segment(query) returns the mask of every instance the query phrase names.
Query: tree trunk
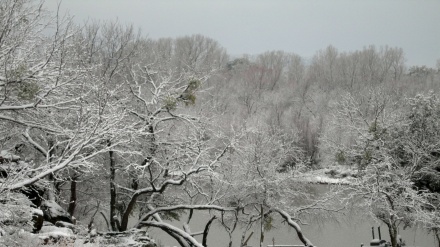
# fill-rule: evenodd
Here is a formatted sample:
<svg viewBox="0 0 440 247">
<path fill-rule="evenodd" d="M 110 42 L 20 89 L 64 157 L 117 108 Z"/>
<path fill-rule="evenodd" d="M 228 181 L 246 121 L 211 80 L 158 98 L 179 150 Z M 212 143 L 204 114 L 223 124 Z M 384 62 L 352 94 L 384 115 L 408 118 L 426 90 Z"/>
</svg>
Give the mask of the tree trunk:
<svg viewBox="0 0 440 247">
<path fill-rule="evenodd" d="M 390 238 L 391 244 L 392 247 L 397 247 L 397 226 L 393 224 L 387 224 L 389 231 Z"/>
<path fill-rule="evenodd" d="M 119 230 L 116 225 L 116 221 L 114 217 L 118 217 L 116 215 L 116 194 L 115 177 L 116 165 L 115 156 L 114 152 L 110 150 L 109 152 L 109 156 L 110 162 L 109 161 L 110 169 L 110 224 L 112 231 L 117 231 Z M 107 142 L 108 146 L 111 146 L 111 142 L 109 139 Z"/>
<path fill-rule="evenodd" d="M 245 238 L 247 230 L 243 233 L 241 242 L 240 247 L 244 247 L 248 245 L 247 244 L 249 240 L 252 236 L 254 232 L 249 233 L 251 234 L 246 238 L 246 241 Z"/>
<path fill-rule="evenodd" d="M 261 232 L 260 239 L 260 247 L 264 246 L 263 245 L 264 237 L 264 220 L 263 205 L 261 205 L 261 220 L 260 218 L 261 222 L 260 227 Z"/>
<path fill-rule="evenodd" d="M 205 227 L 203 232 L 202 245 L 205 247 L 207 247 L 207 238 L 210 227 L 212 223 L 216 218 L 216 216 L 213 216 L 208 222 Z"/>
<path fill-rule="evenodd" d="M 108 231 L 110 231 L 110 228 L 109 223 L 104 213 L 102 212 L 100 212 L 100 213 L 105 221 L 106 222 L 107 230 Z"/>
<path fill-rule="evenodd" d="M 151 221 L 143 222 L 143 224 L 147 226 L 156 227 L 161 229 L 176 239 L 181 246 L 182 247 L 204 247 L 203 245 L 198 242 L 197 241 L 197 240 L 190 235 L 174 226 L 170 224 L 162 222 Z"/>
<path fill-rule="evenodd" d="M 438 247 L 440 247 L 440 231 L 439 230 L 435 230 L 434 234 L 435 234 L 438 245 Z"/>
<path fill-rule="evenodd" d="M 47 199 L 51 201 L 56 201 L 55 190 L 54 182 L 54 178 L 53 174 L 49 174 L 48 178 L 46 179 L 49 181 L 47 191 Z"/>
<path fill-rule="evenodd" d="M 47 191 L 48 192 L 47 196 L 48 200 L 54 201 L 55 203 L 56 199 L 55 191 L 56 189 L 54 175 L 52 172 L 47 178 L 49 182 L 49 187 Z M 55 145 L 53 140 L 48 140 L 49 154 L 48 163 L 52 162 L 55 155 L 55 149 L 54 145 Z"/>
<path fill-rule="evenodd" d="M 122 217 L 120 231 L 126 231 L 127 229 L 128 222 L 130 214 L 132 211 L 136 203 L 137 197 L 138 199 L 139 194 L 135 192 L 130 200 L 130 201 L 127 206 Z"/>
<path fill-rule="evenodd" d="M 68 212 L 72 217 L 74 214 L 77 203 L 77 176 L 75 173 L 71 181 L 70 188 L 70 199 L 68 208 Z"/>
<path fill-rule="evenodd" d="M 305 237 L 300 227 L 297 223 L 293 221 L 291 216 L 286 212 L 282 210 L 275 208 L 273 208 L 269 211 L 276 212 L 286 221 L 288 225 L 295 229 L 297 236 L 300 240 L 305 246 L 313 247 L 314 246 L 309 239 Z"/>
</svg>

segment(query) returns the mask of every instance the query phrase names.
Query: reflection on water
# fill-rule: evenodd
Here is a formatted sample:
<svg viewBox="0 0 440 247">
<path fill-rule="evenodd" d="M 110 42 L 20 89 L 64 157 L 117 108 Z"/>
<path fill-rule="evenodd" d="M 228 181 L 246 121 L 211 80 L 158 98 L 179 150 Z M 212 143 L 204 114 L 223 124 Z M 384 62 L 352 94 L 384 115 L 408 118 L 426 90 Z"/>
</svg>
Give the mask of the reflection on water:
<svg viewBox="0 0 440 247">
<path fill-rule="evenodd" d="M 305 234 L 317 247 L 359 247 L 361 243 L 368 244 L 372 238 L 371 227 L 380 225 L 371 219 L 356 219 L 356 216 L 347 216 L 339 222 L 322 222 L 317 224 L 301 226 Z M 270 231 L 265 233 L 264 246 L 275 244 L 301 244 L 294 230 L 284 224 L 279 223 Z M 436 245 L 434 236 L 429 235 L 420 228 L 411 228 L 413 229 L 400 230 L 400 234 L 408 246 L 432 247 Z M 229 239 L 228 235 L 221 225 L 217 224 L 212 224 L 208 237 L 208 247 L 222 247 L 227 246 Z M 190 225 L 192 232 L 202 231 L 205 223 L 210 219 L 208 213 L 204 212 L 194 216 Z M 178 246 L 176 241 L 160 230 L 155 229 L 151 231 L 151 236 L 159 241 L 158 242 L 165 246 Z M 259 246 L 259 240 L 260 232 L 257 225 L 254 229 L 254 233 L 247 244 L 254 247 Z M 237 228 L 233 236 L 233 246 L 238 246 L 240 242 L 242 229 Z M 382 239 L 389 240 L 387 226 L 381 225 Z M 182 222 L 174 222 L 174 226 L 182 227 Z M 196 238 L 201 242 L 201 236 Z M 376 237 L 378 236 L 376 227 Z"/>
<path fill-rule="evenodd" d="M 319 247 L 358 247 L 363 243 L 368 245 L 372 238 L 371 227 L 375 226 L 377 239 L 377 226 L 381 226 L 382 239 L 389 240 L 388 229 L 386 225 L 380 224 L 372 219 L 366 217 L 364 212 L 352 212 L 341 217 L 336 220 L 319 221 L 319 222 L 314 221 L 307 225 L 302 226 L 305 236 L 311 240 L 313 244 Z M 275 225 L 270 232 L 265 232 L 264 242 L 264 246 L 275 244 L 281 245 L 292 244 L 301 244 L 294 230 L 287 225 L 282 223 L 280 218 L 275 218 Z M 421 228 L 411 228 L 405 230 L 401 229 L 399 233 L 408 246 L 432 247 L 437 246 L 434 236 L 428 234 Z M 222 226 L 218 223 L 212 224 L 208 237 L 208 247 L 225 247 L 229 242 L 229 236 Z M 195 212 L 190 223 L 191 231 L 196 232 L 203 231 L 205 225 L 210 218 L 209 212 Z M 164 246 L 178 246 L 177 242 L 161 230 L 156 229 L 152 229 L 150 235 Z M 259 224 L 257 224 L 247 235 L 254 230 L 254 233 L 247 244 L 254 247 L 259 246 L 259 241 L 260 235 Z M 233 246 L 239 246 L 243 229 L 237 228 L 233 235 Z M 328 190 L 328 186 L 318 186 L 316 189 L 318 194 L 323 193 Z M 172 224 L 182 229 L 182 222 L 174 221 Z M 199 236 L 195 238 L 201 242 L 203 237 Z M 182 217 L 183 221 L 187 217 Z"/>
</svg>

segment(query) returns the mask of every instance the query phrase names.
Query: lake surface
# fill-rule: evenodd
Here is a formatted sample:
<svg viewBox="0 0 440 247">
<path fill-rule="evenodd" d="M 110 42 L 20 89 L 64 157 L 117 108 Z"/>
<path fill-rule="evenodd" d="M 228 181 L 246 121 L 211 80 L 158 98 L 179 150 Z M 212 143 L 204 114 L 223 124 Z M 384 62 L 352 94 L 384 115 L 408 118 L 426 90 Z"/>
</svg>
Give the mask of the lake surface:
<svg viewBox="0 0 440 247">
<path fill-rule="evenodd" d="M 345 216 L 340 219 L 340 223 L 334 222 L 324 222 L 301 226 L 306 237 L 310 239 L 315 246 L 322 247 L 358 247 L 361 243 L 368 244 L 372 238 L 372 234 L 371 227 L 375 227 L 376 238 L 378 238 L 377 227 L 379 224 L 371 219 L 367 219 L 358 215 Z M 278 223 L 275 228 L 265 234 L 264 246 L 275 244 L 283 245 L 290 244 L 295 244 L 300 245 L 301 243 L 297 236 L 295 231 L 287 225 Z M 408 246 L 432 247 L 437 246 L 434 236 L 427 234 L 422 228 L 412 228 L 404 230 L 402 228 L 399 233 Z M 228 235 L 221 225 L 217 223 L 212 224 L 208 237 L 208 247 L 220 247 L 227 246 L 229 239 Z M 202 231 L 206 223 L 210 217 L 207 212 L 203 212 L 194 215 L 190 223 L 191 231 L 196 232 Z M 160 230 L 155 229 L 149 234 L 164 246 L 179 246 L 176 241 Z M 259 227 L 257 226 L 250 230 L 255 232 L 247 244 L 254 247 L 259 246 L 259 238 L 260 234 Z M 233 246 L 239 246 L 241 237 L 242 229 L 238 228 L 233 236 Z M 388 228 L 382 224 L 381 227 L 381 233 L 382 239 L 389 240 L 388 233 Z M 182 229 L 182 222 L 173 222 L 172 224 Z M 201 236 L 196 238 L 201 242 Z M 281 220 L 276 221 L 281 223 Z"/>
<path fill-rule="evenodd" d="M 301 227 L 305 236 L 317 247 L 359 247 L 363 242 L 367 247 L 372 238 L 372 227 L 375 227 L 375 237 L 378 238 L 378 232 L 377 227 L 380 226 L 382 239 L 389 241 L 389 235 L 387 226 L 376 221 L 360 210 L 357 212 L 345 213 L 345 215 L 337 217 L 337 220 L 320 220 L 317 222 L 309 222 L 309 225 L 302 225 Z M 274 228 L 264 234 L 264 246 L 275 244 L 280 245 L 300 245 L 302 244 L 298 238 L 295 230 L 290 227 L 286 224 L 282 224 L 281 218 L 275 218 Z M 434 237 L 421 228 L 414 227 L 404 230 L 400 228 L 399 233 L 408 246 L 427 247 L 439 246 Z M 223 247 L 228 245 L 229 241 L 229 237 L 223 226 L 215 220 L 208 235 L 208 247 Z M 198 232 L 203 231 L 205 225 L 211 217 L 206 210 L 201 212 L 195 212 L 190 223 L 191 232 Z M 160 229 L 151 229 L 149 234 L 164 246 L 179 246 L 175 240 Z M 247 244 L 253 247 L 259 247 L 260 231 L 258 223 L 248 233 L 255 231 Z M 233 235 L 233 246 L 239 246 L 243 230 L 238 226 Z M 313 188 L 318 194 L 327 192 L 330 188 L 325 185 L 313 185 Z M 173 221 L 172 224 L 182 229 L 183 221 Z M 196 239 L 202 242 L 202 237 L 197 235 Z M 181 219 L 186 221 L 186 216 L 182 216 Z"/>
</svg>

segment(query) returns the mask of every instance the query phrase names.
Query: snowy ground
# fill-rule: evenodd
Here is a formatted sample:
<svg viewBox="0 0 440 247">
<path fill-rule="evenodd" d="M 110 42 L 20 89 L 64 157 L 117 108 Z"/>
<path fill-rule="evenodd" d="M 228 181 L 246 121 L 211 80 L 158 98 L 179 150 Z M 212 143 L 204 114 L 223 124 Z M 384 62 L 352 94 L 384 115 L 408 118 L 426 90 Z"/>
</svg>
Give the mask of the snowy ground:
<svg viewBox="0 0 440 247">
<path fill-rule="evenodd" d="M 358 172 L 353 169 L 348 167 L 338 166 L 334 166 L 332 167 L 324 168 L 313 171 L 302 177 L 301 180 L 304 180 L 305 182 L 321 184 L 349 184 L 353 182 Z"/>
</svg>

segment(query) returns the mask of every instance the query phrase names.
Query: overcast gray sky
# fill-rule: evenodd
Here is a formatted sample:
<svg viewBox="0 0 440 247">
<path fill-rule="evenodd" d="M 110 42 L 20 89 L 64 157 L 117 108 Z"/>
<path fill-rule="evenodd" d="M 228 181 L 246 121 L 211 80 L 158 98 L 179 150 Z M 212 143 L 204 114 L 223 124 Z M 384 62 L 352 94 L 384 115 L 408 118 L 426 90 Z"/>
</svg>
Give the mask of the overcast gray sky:
<svg viewBox="0 0 440 247">
<path fill-rule="evenodd" d="M 143 34 L 151 38 L 172 37 L 196 34 L 201 34 L 215 39 L 233 55 L 248 54 L 256 54 L 270 50 L 282 50 L 288 52 L 294 52 L 304 57 L 311 57 L 317 51 L 331 45 L 335 46 L 340 51 L 353 51 L 372 44 L 379 47 L 384 45 L 402 47 L 405 52 L 408 65 L 426 65 L 433 68 L 440 57 L 440 0 L 412 0 L 302 0 L 62 0 L 62 12 L 67 11 L 80 23 L 89 18 L 96 20 L 118 20 L 122 23 L 129 23 L 141 29 Z M 58 0 L 46 0 L 47 8 L 55 10 Z"/>
</svg>

